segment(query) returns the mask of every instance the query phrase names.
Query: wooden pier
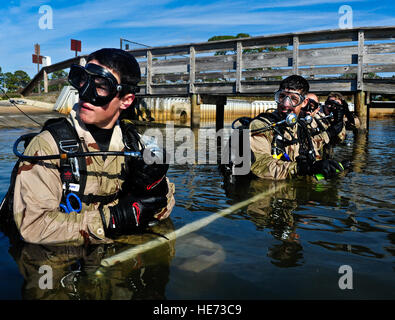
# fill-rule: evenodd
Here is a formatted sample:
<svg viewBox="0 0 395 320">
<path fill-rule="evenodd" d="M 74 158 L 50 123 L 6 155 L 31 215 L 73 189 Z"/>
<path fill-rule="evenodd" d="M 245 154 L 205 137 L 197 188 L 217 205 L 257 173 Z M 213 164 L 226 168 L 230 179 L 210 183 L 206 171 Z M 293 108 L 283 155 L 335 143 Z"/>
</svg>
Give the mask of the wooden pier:
<svg viewBox="0 0 395 320">
<path fill-rule="evenodd" d="M 178 45 L 144 48 L 130 51 L 139 62 L 142 74 L 139 96 L 146 97 L 191 97 L 191 126 L 198 127 L 200 122 L 200 103 L 216 104 L 216 129 L 222 128 L 226 98 L 232 96 L 258 96 L 272 94 L 277 90 L 282 77 L 297 74 L 305 77 L 310 82 L 310 91 L 319 95 L 325 95 L 332 91 L 338 91 L 352 96 L 356 111 L 361 120 L 363 129 L 367 127 L 368 107 L 372 94 L 395 94 L 395 27 L 373 27 L 293 33 Z M 67 68 L 74 63 L 85 64 L 87 56 L 80 56 L 42 68 L 23 91 L 22 95 L 28 95 L 40 80 L 44 79 L 44 91 L 48 90 L 48 73 Z M 377 79 L 371 76 L 378 73 L 383 76 Z"/>
</svg>

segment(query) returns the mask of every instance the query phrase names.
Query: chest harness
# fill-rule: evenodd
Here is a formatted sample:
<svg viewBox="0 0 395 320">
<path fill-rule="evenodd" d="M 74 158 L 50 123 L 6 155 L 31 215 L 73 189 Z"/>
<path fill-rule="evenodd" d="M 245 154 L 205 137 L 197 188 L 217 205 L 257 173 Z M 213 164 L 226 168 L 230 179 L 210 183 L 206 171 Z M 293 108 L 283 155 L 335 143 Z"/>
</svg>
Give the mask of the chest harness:
<svg viewBox="0 0 395 320">
<path fill-rule="evenodd" d="M 17 150 L 17 146 L 20 141 L 24 141 L 25 148 L 38 133 L 30 133 L 19 138 L 14 145 L 14 152 L 19 158 L 12 171 L 9 189 L 1 204 L 1 212 L 5 209 L 12 213 L 13 209 L 13 199 L 15 182 L 20 163 L 21 161 L 26 160 L 36 164 L 39 160 L 53 159 L 60 159 L 59 169 L 63 190 L 62 195 L 61 204 L 69 202 L 72 208 L 77 208 L 84 203 L 88 205 L 95 203 L 107 204 L 113 201 L 119 197 L 119 192 L 107 195 L 84 194 L 88 174 L 86 160 L 86 156 L 112 155 L 129 157 L 130 156 L 139 156 L 141 147 L 140 137 L 131 121 L 126 119 L 121 120 L 121 130 L 126 151 L 112 151 L 84 152 L 81 140 L 72 124 L 65 118 L 58 118 L 56 119 L 50 119 L 46 121 L 41 131 L 48 131 L 54 139 L 60 152 L 58 155 L 38 156 L 27 156 L 20 154 Z M 77 196 L 70 197 L 71 193 Z M 66 208 L 62 204 L 60 208 Z M 126 166 L 128 161 L 124 161 Z"/>
</svg>

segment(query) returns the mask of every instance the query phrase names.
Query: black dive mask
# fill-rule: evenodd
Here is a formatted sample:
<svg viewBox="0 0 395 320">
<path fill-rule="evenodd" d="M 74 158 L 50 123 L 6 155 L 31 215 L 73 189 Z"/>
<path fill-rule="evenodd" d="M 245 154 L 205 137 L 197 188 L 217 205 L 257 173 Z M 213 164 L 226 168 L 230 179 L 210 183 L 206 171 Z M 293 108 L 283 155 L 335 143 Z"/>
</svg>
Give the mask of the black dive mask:
<svg viewBox="0 0 395 320">
<path fill-rule="evenodd" d="M 339 109 L 341 109 L 342 105 L 342 104 L 335 101 L 335 100 L 329 99 L 331 100 L 326 100 L 325 104 L 323 109 L 325 114 L 328 115 L 332 112 L 334 112 Z"/>
<path fill-rule="evenodd" d="M 107 104 L 120 92 L 129 89 L 129 92 L 136 92 L 132 90 L 134 86 L 123 84 L 118 84 L 117 80 L 110 71 L 96 64 L 88 63 L 85 67 L 78 65 L 71 65 L 68 80 L 72 86 L 78 90 L 80 99 L 96 106 L 103 106 Z"/>
</svg>

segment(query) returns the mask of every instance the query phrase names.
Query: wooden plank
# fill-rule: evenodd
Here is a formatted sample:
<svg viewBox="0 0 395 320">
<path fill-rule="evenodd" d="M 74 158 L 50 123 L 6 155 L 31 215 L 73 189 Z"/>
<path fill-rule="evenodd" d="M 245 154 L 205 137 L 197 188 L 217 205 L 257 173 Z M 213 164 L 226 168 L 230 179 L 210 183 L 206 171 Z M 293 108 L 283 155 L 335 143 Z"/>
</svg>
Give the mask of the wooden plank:
<svg viewBox="0 0 395 320">
<path fill-rule="evenodd" d="M 293 73 L 297 75 L 298 73 L 299 64 L 298 60 L 299 54 L 299 37 L 295 35 L 293 38 L 293 58 L 292 63 L 293 69 Z"/>
<path fill-rule="evenodd" d="M 160 96 L 161 95 L 183 96 L 188 96 L 189 94 L 189 84 L 177 84 L 169 86 L 170 85 L 160 85 L 152 84 L 151 87 L 151 95 L 155 96 L 156 95 Z"/>
<path fill-rule="evenodd" d="M 381 44 L 376 44 L 366 45 L 366 53 L 369 54 L 376 54 L 391 53 L 395 53 L 395 43 L 379 43 Z"/>
<path fill-rule="evenodd" d="M 395 40 L 395 29 L 392 25 L 392 27 L 379 27 L 376 29 L 364 28 L 365 34 L 365 40 L 390 40 Z"/>
<path fill-rule="evenodd" d="M 152 75 L 154 74 L 158 74 L 177 73 L 188 73 L 188 64 L 183 64 L 185 65 L 178 65 L 160 66 L 152 66 Z"/>
<path fill-rule="evenodd" d="M 303 34 L 304 33 L 299 33 L 299 40 L 300 44 L 317 44 L 335 42 L 346 42 L 357 41 L 358 36 L 356 31 L 351 29 L 346 30 L 342 30 L 336 29 L 338 30 L 329 30 L 320 32 L 320 31 L 315 32 L 311 32 Z"/>
<path fill-rule="evenodd" d="M 59 62 L 46 67 L 45 67 L 48 74 L 49 74 L 55 71 L 59 71 L 60 70 L 69 68 L 72 64 L 81 64 L 80 61 L 85 61 L 86 64 L 86 61 L 87 55 L 83 55 L 85 56 L 80 56 L 65 60 L 66 61 Z"/>
<path fill-rule="evenodd" d="M 243 67 L 246 69 L 251 68 L 274 67 L 283 67 L 292 66 L 291 61 L 292 55 L 292 51 L 281 51 L 277 52 L 272 52 L 248 54 L 244 54 L 242 59 Z"/>
<path fill-rule="evenodd" d="M 321 67 L 303 68 L 299 68 L 299 74 L 303 76 L 312 75 L 325 75 L 342 74 L 346 74 L 357 73 L 357 66 L 342 66 L 338 67 Z"/>
<path fill-rule="evenodd" d="M 217 94 L 215 95 L 222 94 L 231 94 L 235 93 L 235 83 L 196 83 L 195 85 L 196 91 L 197 93 L 202 94 Z"/>
<path fill-rule="evenodd" d="M 188 64 L 190 60 L 188 56 L 187 58 L 181 58 L 163 59 L 155 59 L 153 58 L 152 62 L 152 66 L 155 67 L 165 66 L 184 65 Z M 189 56 L 189 53 L 188 54 Z"/>
<path fill-rule="evenodd" d="M 239 40 L 237 43 L 237 50 L 236 69 L 236 92 L 241 92 L 241 87 L 242 69 L 242 44 Z"/>
<path fill-rule="evenodd" d="M 363 74 L 364 54 L 364 31 L 359 31 L 358 34 L 358 63 L 357 82 L 357 90 L 363 90 Z"/>
<path fill-rule="evenodd" d="M 236 67 L 236 55 L 218 55 L 220 56 L 202 57 L 196 58 L 196 72 L 214 70 L 226 70 L 235 69 Z"/>
<path fill-rule="evenodd" d="M 356 80 L 351 79 L 349 80 L 342 80 L 342 82 L 332 80 L 324 81 L 309 81 L 310 87 L 310 91 L 313 92 L 321 92 L 325 93 L 333 91 L 347 92 L 351 92 L 356 91 Z"/>
<path fill-rule="evenodd" d="M 195 63 L 195 50 L 193 46 L 191 46 L 190 49 L 189 71 L 189 92 L 191 93 L 195 93 L 195 86 L 194 88 L 195 80 L 195 72 L 196 68 Z"/>
<path fill-rule="evenodd" d="M 395 66 L 394 64 L 378 65 L 366 65 L 365 63 L 364 68 L 364 72 L 367 73 L 374 72 L 372 73 L 385 72 L 395 72 Z"/>
<path fill-rule="evenodd" d="M 358 53 L 358 48 L 355 46 L 348 46 L 346 47 L 317 48 L 313 49 L 305 49 L 299 50 L 299 66 L 329 65 L 337 65 L 352 64 L 356 64 L 357 62 L 355 58 Z"/>
<path fill-rule="evenodd" d="M 395 54 L 369 54 L 364 57 L 364 63 L 367 64 L 371 63 L 380 64 L 395 64 Z"/>
</svg>

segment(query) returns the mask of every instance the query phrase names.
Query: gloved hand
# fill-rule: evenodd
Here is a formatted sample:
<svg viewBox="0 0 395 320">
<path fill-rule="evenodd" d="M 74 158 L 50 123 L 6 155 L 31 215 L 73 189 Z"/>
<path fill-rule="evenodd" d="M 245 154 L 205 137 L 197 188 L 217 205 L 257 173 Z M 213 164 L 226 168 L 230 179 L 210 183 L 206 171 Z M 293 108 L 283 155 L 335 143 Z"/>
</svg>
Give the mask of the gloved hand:
<svg viewBox="0 0 395 320">
<path fill-rule="evenodd" d="M 166 195 L 168 191 L 168 187 L 166 179 L 166 175 L 169 165 L 165 163 L 161 164 L 156 163 L 150 164 L 146 163 L 143 158 L 138 158 L 132 157 L 127 160 L 126 169 L 127 167 L 126 173 L 125 182 L 122 188 L 124 191 L 133 193 L 134 195 L 141 196 Z"/>
<path fill-rule="evenodd" d="M 120 198 L 117 205 L 109 207 L 110 211 L 110 219 L 109 224 L 106 230 L 106 235 L 110 237 L 142 231 L 148 226 L 150 222 L 155 222 L 154 215 L 167 205 L 167 200 L 166 196 L 159 196 L 138 198 L 130 194 Z"/>
<path fill-rule="evenodd" d="M 345 113 L 345 109 L 343 105 L 338 105 L 336 104 L 335 108 L 333 110 L 333 122 L 335 123 L 339 123 L 339 122 L 343 123 L 343 121 Z"/>
<path fill-rule="evenodd" d="M 296 159 L 297 163 L 297 169 L 298 175 L 304 176 L 305 175 L 310 175 L 323 174 L 325 178 L 329 178 L 333 177 L 340 171 L 344 170 L 342 164 L 334 160 L 320 160 L 313 163 L 309 162 L 306 157 L 302 156 L 298 156 Z"/>
<path fill-rule="evenodd" d="M 342 130 L 343 129 L 344 123 L 343 119 L 345 114 L 345 110 L 343 105 L 335 104 L 333 105 L 336 107 L 332 109 L 333 117 L 331 121 L 331 123 L 328 129 L 327 128 L 327 132 L 330 138 L 331 139 L 335 138 Z"/>
<path fill-rule="evenodd" d="M 297 174 L 301 176 L 310 175 L 311 168 L 306 156 L 300 155 L 297 158 L 296 156 L 297 168 Z"/>
<path fill-rule="evenodd" d="M 314 175 L 317 174 L 323 174 L 326 179 L 334 177 L 339 172 L 343 171 L 344 169 L 342 165 L 338 162 L 334 160 L 321 160 L 317 161 L 311 165 L 310 170 L 310 174 Z"/>
</svg>

